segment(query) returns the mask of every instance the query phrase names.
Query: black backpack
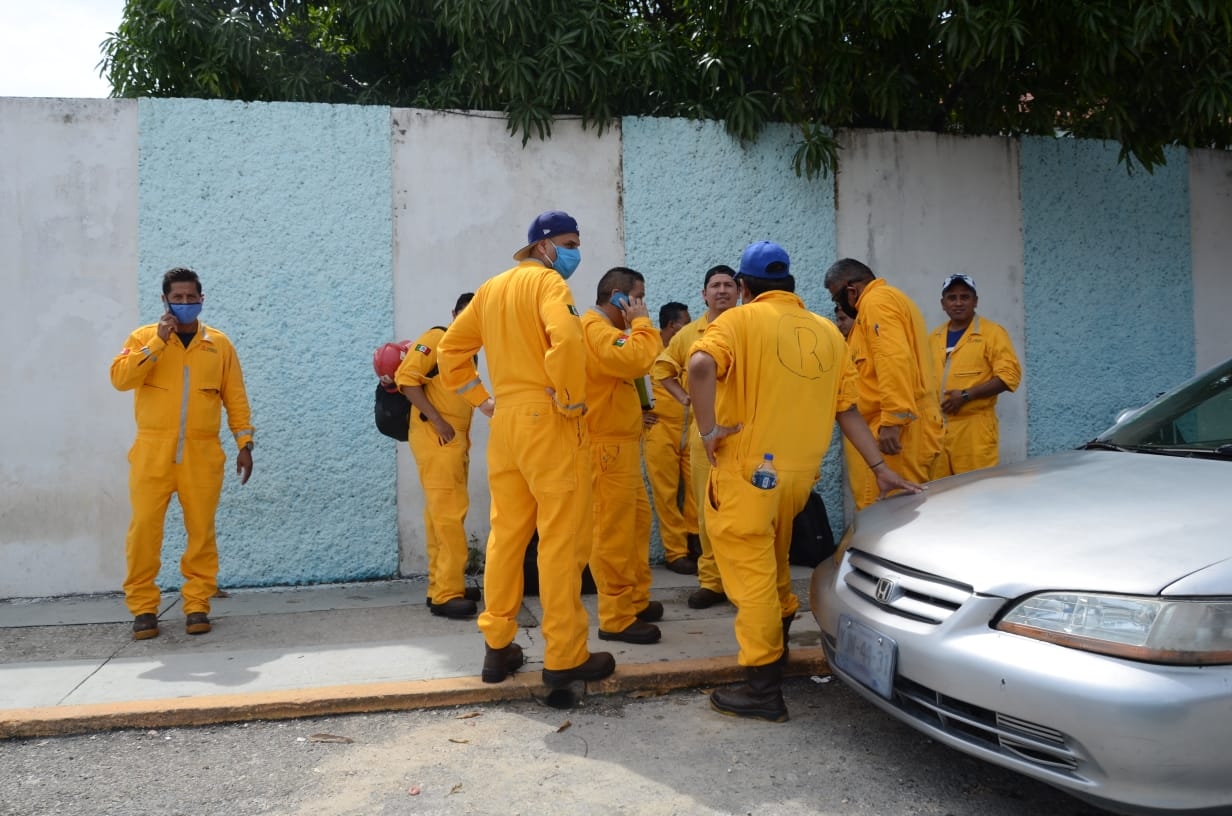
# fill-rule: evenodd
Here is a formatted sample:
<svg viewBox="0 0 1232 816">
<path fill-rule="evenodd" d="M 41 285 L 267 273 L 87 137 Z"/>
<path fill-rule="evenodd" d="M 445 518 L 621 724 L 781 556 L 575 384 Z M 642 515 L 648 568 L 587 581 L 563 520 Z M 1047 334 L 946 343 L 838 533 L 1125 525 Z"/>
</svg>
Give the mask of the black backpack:
<svg viewBox="0 0 1232 816">
<path fill-rule="evenodd" d="M 383 434 L 396 440 L 404 442 L 408 440 L 410 416 L 412 408 L 410 401 L 399 391 L 389 392 L 378 382 L 375 397 L 375 423 L 378 430 Z"/>
<path fill-rule="evenodd" d="M 391 392 L 378 383 L 375 396 L 375 424 L 380 433 L 398 441 L 407 442 L 409 435 L 409 424 L 413 406 L 407 398 L 398 390 Z M 435 366 L 426 374 L 430 378 L 437 376 L 439 367 Z M 445 326 L 433 326 L 434 329 L 446 330 Z M 427 419 L 421 414 L 422 419 Z"/>
<path fill-rule="evenodd" d="M 819 493 L 811 492 L 805 506 L 794 520 L 789 555 L 789 564 L 815 567 L 833 554 L 837 549 L 824 501 Z"/>
</svg>

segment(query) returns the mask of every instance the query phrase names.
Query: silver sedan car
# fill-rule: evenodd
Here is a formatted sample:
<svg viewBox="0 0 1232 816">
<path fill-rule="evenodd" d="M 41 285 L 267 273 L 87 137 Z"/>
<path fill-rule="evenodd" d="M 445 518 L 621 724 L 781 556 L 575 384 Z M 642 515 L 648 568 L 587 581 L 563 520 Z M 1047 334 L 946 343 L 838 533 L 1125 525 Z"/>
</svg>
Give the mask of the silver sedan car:
<svg viewBox="0 0 1232 816">
<path fill-rule="evenodd" d="M 1232 359 L 1129 414 L 1081 449 L 933 482 L 925 495 L 887 498 L 859 514 L 834 557 L 817 568 L 811 582 L 811 607 L 822 631 L 825 652 L 833 672 L 871 702 L 940 743 L 1047 783 L 1100 806 L 1124 813 L 1232 813 Z"/>
</svg>

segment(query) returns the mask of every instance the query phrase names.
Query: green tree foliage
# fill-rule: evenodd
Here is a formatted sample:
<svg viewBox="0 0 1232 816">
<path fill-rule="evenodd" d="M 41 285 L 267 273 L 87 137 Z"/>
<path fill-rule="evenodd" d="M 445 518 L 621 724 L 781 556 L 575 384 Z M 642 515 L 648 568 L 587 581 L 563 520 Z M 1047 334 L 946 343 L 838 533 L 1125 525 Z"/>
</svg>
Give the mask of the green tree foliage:
<svg viewBox="0 0 1232 816">
<path fill-rule="evenodd" d="M 831 129 L 853 127 L 986 135 L 1067 134 L 1120 142 L 1123 158 L 1151 167 L 1164 161 L 1164 146 L 1232 147 L 1232 0 L 584 0 L 139 0 L 128 0 L 119 30 L 104 43 L 104 71 L 118 97 L 155 96 L 369 103 L 437 109 L 479 109 L 505 112 L 513 134 L 546 137 L 556 116 L 574 115 L 601 131 L 620 115 L 666 116 L 721 120 L 732 137 L 752 141 L 769 122 L 788 122 L 800 135 L 795 170 L 812 175 L 835 166 L 837 146 Z"/>
</svg>

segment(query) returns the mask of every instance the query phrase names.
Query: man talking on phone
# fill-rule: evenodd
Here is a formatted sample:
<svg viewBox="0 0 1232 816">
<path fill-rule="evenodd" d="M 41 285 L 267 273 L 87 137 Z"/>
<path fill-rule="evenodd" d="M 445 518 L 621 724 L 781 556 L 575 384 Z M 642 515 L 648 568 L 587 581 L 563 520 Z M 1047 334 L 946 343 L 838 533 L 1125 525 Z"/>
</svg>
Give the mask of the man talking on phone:
<svg viewBox="0 0 1232 816">
<path fill-rule="evenodd" d="M 645 376 L 663 349 L 662 339 L 650 319 L 646 305 L 644 276 L 624 266 L 607 270 L 598 283 L 596 306 L 584 314 L 581 321 L 586 350 L 586 391 L 590 408 L 586 416 L 590 442 L 593 512 L 593 530 L 590 567 L 598 592 L 599 639 L 646 644 L 657 642 L 662 635 L 654 622 L 663 617 L 662 603 L 650 601 L 649 537 L 639 532 L 637 508 L 646 497 L 641 467 L 642 404 L 633 380 Z"/>
<path fill-rule="evenodd" d="M 132 516 L 126 539 L 127 572 L 124 584 L 126 603 L 134 619 L 132 631 L 136 641 L 158 636 L 160 593 L 155 581 L 160 570 L 165 515 L 172 493 L 178 494 L 188 540 L 180 565 L 184 580 L 181 592 L 187 634 L 198 635 L 210 632 L 210 600 L 217 590 L 218 555 L 215 531 L 215 516 L 223 481 L 226 459 L 219 437 L 222 407 L 226 408 L 230 431 L 238 448 L 236 471 L 243 485 L 251 476 L 254 431 L 239 360 L 233 345 L 223 333 L 198 321 L 204 300 L 199 275 L 187 268 L 173 268 L 162 276 L 164 313 L 157 323 L 143 326 L 132 332 L 111 365 L 111 382 L 118 391 L 136 391 L 134 400 L 137 438 L 129 454 Z"/>
</svg>

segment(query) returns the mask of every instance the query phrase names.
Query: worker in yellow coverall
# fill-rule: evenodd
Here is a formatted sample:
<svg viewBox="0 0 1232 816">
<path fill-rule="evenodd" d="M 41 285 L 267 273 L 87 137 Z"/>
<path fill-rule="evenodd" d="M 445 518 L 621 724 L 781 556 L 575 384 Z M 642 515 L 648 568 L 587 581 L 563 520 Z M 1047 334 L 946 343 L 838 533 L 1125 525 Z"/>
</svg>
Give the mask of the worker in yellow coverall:
<svg viewBox="0 0 1232 816">
<path fill-rule="evenodd" d="M 582 328 L 587 350 L 587 397 L 592 479 L 593 531 L 590 567 L 598 593 L 599 639 L 646 644 L 657 642 L 662 634 L 654 622 L 662 617 L 662 603 L 650 603 L 649 539 L 639 527 L 641 503 L 647 501 L 641 466 L 642 406 L 634 381 L 646 375 L 664 345 L 650 319 L 645 304 L 645 282 L 642 274 L 623 266 L 607 270 L 598 283 L 596 305 L 582 316 Z"/>
<path fill-rule="evenodd" d="M 522 646 L 514 642 L 523 595 L 523 561 L 532 534 L 538 529 L 538 563 L 545 646 L 543 680 L 550 688 L 563 688 L 575 681 L 596 681 L 613 673 L 616 664 L 610 652 L 588 652 L 588 616 L 581 602 L 582 574 L 591 550 L 591 494 L 589 444 L 586 422 L 586 351 L 579 316 L 566 281 L 581 261 L 578 223 L 563 211 L 544 211 L 531 222 L 527 244 L 513 255 L 518 265 L 486 281 L 446 331 L 437 351 L 440 384 L 458 393 L 492 419 L 488 448 L 491 530 L 486 549 L 484 587 L 485 608 L 477 621 L 486 643 L 481 680 L 499 683 L 523 664 Z M 491 396 L 480 380 L 474 357 L 484 347 L 492 383 Z"/>
<path fill-rule="evenodd" d="M 932 473 L 933 479 L 998 465 L 999 460 L 999 431 L 996 409 L 997 395 L 1016 390 L 1021 380 L 1021 367 L 1008 334 L 1003 327 L 977 314 L 978 297 L 973 279 L 963 273 L 948 276 L 943 284 L 941 305 L 949 320 L 936 327 L 929 338 L 944 422 L 942 450 Z"/>
<path fill-rule="evenodd" d="M 465 521 L 469 505 L 468 483 L 470 428 L 473 408 L 461 395 L 441 385 L 437 376 L 437 349 L 446 329 L 438 326 L 427 330 L 409 347 L 395 375 L 395 384 L 413 405 L 408 432 L 408 444 L 415 460 L 424 497 L 424 524 L 428 565 L 427 603 L 432 614 L 454 619 L 469 618 L 477 613 L 478 590 L 469 593 L 464 581 L 469 549 Z M 457 300 L 452 314 L 454 318 L 473 299 L 473 293 L 464 293 Z"/>
<path fill-rule="evenodd" d="M 857 375 L 839 331 L 830 321 L 806 310 L 795 290 L 788 254 L 776 243 L 761 241 L 749 245 L 742 254 L 738 278 L 744 305 L 719 316 L 692 347 L 689 368 L 689 390 L 705 454 L 712 463 L 703 514 L 723 583 L 737 610 L 734 628 L 739 647 L 738 663 L 746 668 L 746 684 L 713 690 L 711 706 L 722 713 L 781 722 L 789 716 L 781 693 L 787 628 L 800 603 L 792 591 L 788 556 L 794 519 L 804 507 L 816 481 L 832 433 L 831 416 L 873 470 L 881 493 L 891 489 L 920 490 L 887 467 L 869 428 L 856 410 Z M 754 473 L 771 456 L 777 477 L 754 483 Z"/>
<path fill-rule="evenodd" d="M 690 546 L 690 539 L 698 539 L 697 505 L 692 483 L 687 432 L 688 409 L 664 387 L 662 382 L 651 377 L 654 403 L 644 442 L 644 461 L 654 500 L 654 509 L 659 521 L 659 531 L 667 569 L 680 574 L 697 574 L 696 556 Z M 686 305 L 678 302 L 669 302 L 661 307 L 659 313 L 659 333 L 665 348 L 674 336 L 692 320 Z"/>
<path fill-rule="evenodd" d="M 906 294 L 876 277 L 867 265 L 852 259 L 842 259 L 829 267 L 823 282 L 836 304 L 855 321 L 847 338 L 848 350 L 859 374 L 858 409 L 871 429 L 889 466 L 911 481 L 923 483 L 930 479 L 941 444 L 942 425 L 932 359 L 928 345 L 928 333 L 921 312 Z M 857 510 L 863 509 L 879 497 L 876 481 L 851 444 L 844 444 L 848 476 Z"/>
<path fill-rule="evenodd" d="M 702 295 L 707 312 L 678 331 L 652 368 L 651 376 L 686 409 L 690 406 L 688 387 L 688 350 L 711 322 L 724 312 L 737 305 L 739 293 L 735 281 L 735 271 L 725 265 L 716 265 L 705 273 Z M 701 512 L 710 465 L 696 432 L 695 417 L 688 432 L 691 479 L 696 505 L 699 509 L 698 524 L 700 554 L 697 559 L 698 588 L 688 596 L 687 603 L 692 608 L 706 608 L 727 600 L 721 577 L 709 545 L 704 516 Z"/>
<path fill-rule="evenodd" d="M 204 299 L 198 274 L 189 269 L 176 267 L 163 274 L 161 299 L 166 310 L 158 322 L 135 329 L 111 364 L 111 382 L 118 391 L 135 390 L 134 407 L 138 435 L 129 455 L 129 487 L 132 515 L 126 539 L 127 570 L 124 586 L 127 607 L 133 616 L 132 637 L 139 640 L 157 636 L 160 593 L 155 581 L 160 571 L 165 515 L 172 494 L 176 493 L 182 509 L 187 541 L 180 565 L 184 581 L 180 591 L 189 635 L 210 632 L 210 600 L 217 591 L 218 558 L 215 518 L 224 476 L 225 457 L 219 438 L 222 407 L 226 409 L 229 428 L 238 447 L 236 469 L 243 485 L 251 475 L 254 432 L 239 359 L 230 340 L 221 332 L 198 321 Z"/>
</svg>

